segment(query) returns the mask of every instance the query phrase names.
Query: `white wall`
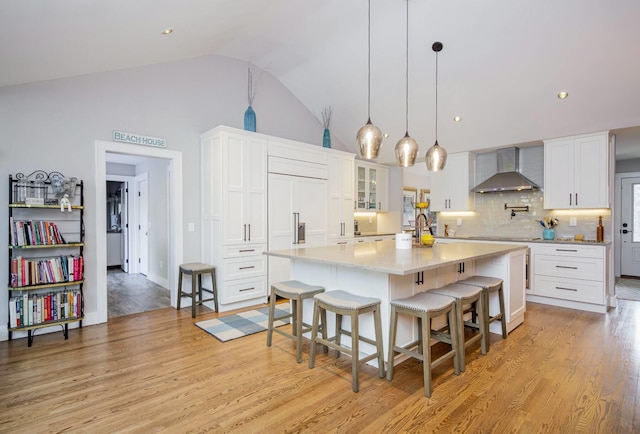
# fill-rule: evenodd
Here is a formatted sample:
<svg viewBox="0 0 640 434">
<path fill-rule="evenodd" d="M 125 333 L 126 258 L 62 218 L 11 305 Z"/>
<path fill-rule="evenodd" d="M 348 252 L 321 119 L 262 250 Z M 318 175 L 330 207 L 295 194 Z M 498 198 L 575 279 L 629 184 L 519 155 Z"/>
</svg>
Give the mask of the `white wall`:
<svg viewBox="0 0 640 434">
<path fill-rule="evenodd" d="M 183 153 L 183 222 L 196 222 L 196 232 L 188 232 L 184 226 L 184 261 L 199 260 L 200 242 L 199 134 L 220 124 L 241 128 L 246 107 L 247 64 L 233 59 L 209 56 L 184 61 L 23 85 L 0 88 L 0 127 L 3 137 L 0 147 L 0 175 L 7 181 L 8 175 L 20 172 L 28 174 L 37 169 L 56 171 L 83 179 L 85 183 L 86 228 L 85 269 L 85 310 L 90 313 L 97 312 L 96 281 L 96 255 L 95 200 L 92 195 L 95 190 L 95 140 L 111 141 L 113 129 L 167 139 L 167 149 Z M 321 146 L 323 129 L 320 121 L 287 89 L 266 71 L 254 104 L 258 132 L 310 143 Z M 0 338 L 6 338 L 7 308 L 8 291 L 0 291 Z M 8 203 L 8 188 L 0 188 L 0 203 Z M 0 245 L 8 245 L 7 230 L 0 230 Z M 0 265 L 0 281 L 8 282 L 7 268 Z M 0 215 L 0 227 L 7 227 L 7 212 Z M 332 136 L 332 147 L 339 149 L 347 148 Z M 7 263 L 7 250 L 2 248 L 2 265 Z"/>
</svg>

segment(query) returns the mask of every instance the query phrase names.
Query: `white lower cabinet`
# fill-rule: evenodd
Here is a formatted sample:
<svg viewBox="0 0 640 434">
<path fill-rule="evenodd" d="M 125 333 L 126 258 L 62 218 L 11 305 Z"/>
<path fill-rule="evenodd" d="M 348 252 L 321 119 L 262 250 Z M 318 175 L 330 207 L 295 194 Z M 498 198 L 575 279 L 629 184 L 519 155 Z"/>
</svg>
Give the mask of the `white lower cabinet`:
<svg viewBox="0 0 640 434">
<path fill-rule="evenodd" d="M 606 253 L 607 246 L 556 245 L 546 245 L 534 244 L 531 250 L 531 255 L 533 263 L 533 283 L 528 296 L 530 301 L 538 302 L 579 309 L 597 312 L 606 312 L 607 306 Z"/>
</svg>

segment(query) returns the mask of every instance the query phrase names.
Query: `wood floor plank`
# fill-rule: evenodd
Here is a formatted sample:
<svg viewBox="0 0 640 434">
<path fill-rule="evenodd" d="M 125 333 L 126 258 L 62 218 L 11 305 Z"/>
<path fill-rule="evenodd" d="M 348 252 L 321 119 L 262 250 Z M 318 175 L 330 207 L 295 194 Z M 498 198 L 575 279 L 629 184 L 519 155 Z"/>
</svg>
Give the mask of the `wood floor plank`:
<svg viewBox="0 0 640 434">
<path fill-rule="evenodd" d="M 482 356 L 477 346 L 467 350 L 467 371 L 456 376 L 447 362 L 434 371 L 432 398 L 424 398 L 421 362 L 407 360 L 395 368 L 393 381 L 377 378 L 377 369 L 367 366 L 361 372 L 360 393 L 352 393 L 350 359 L 318 352 L 315 369 L 308 369 L 308 341 L 304 346 L 304 363 L 296 364 L 294 343 L 276 335 L 272 347 L 267 348 L 265 332 L 222 343 L 195 326 L 194 322 L 219 316 L 203 310 L 195 320 L 188 310 L 167 309 L 116 318 L 104 324 L 71 331 L 66 342 L 59 333 L 38 336 L 30 349 L 24 339 L 0 343 L 0 432 L 24 433 L 54 432 L 436 432 L 639 432 L 640 354 L 636 342 L 640 332 L 640 302 L 624 301 L 605 315 L 528 303 L 525 323 L 513 331 L 505 341 L 494 334 L 489 354 Z"/>
</svg>

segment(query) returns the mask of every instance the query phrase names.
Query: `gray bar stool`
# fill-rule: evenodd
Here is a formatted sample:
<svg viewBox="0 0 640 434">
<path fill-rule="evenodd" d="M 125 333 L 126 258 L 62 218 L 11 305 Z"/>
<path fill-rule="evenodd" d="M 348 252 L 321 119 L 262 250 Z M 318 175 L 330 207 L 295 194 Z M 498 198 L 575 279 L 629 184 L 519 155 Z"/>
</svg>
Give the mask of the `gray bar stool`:
<svg viewBox="0 0 640 434">
<path fill-rule="evenodd" d="M 423 361 L 424 393 L 426 397 L 430 397 L 432 392 L 431 375 L 432 369 L 438 366 L 447 360 L 453 358 L 454 372 L 457 376 L 460 372 L 458 353 L 456 302 L 453 297 L 432 293 L 428 291 L 407 298 L 392 300 L 391 305 L 388 366 L 387 371 L 387 380 L 391 381 L 393 377 L 393 368 L 395 353 L 401 353 L 417 359 Z M 402 346 L 396 346 L 397 319 L 399 313 L 413 316 L 418 319 L 418 340 Z M 432 361 L 430 338 L 451 345 L 451 350 L 437 359 Z M 446 314 L 449 333 L 431 329 L 432 319 Z M 416 350 L 411 349 L 417 346 Z"/>
<path fill-rule="evenodd" d="M 336 358 L 340 357 L 340 351 L 352 356 L 352 391 L 359 392 L 359 376 L 360 364 L 375 359 L 378 363 L 378 376 L 384 379 L 384 363 L 380 307 L 381 301 L 376 298 L 358 296 L 341 290 L 337 290 L 314 295 L 314 307 L 309 367 L 314 368 L 316 344 L 322 344 L 337 351 Z M 327 311 L 335 312 L 336 316 L 336 335 L 327 339 L 326 325 L 322 329 L 322 337 L 318 337 L 318 322 L 322 311 L 325 315 Z M 359 335 L 359 316 L 369 312 L 373 312 L 375 332 L 375 340 Z M 359 347 L 359 340 L 376 346 L 376 353 L 360 358 Z M 342 318 L 345 314 L 351 317 L 351 332 L 342 329 Z M 351 348 L 341 345 L 341 334 L 351 335 Z"/>
<path fill-rule="evenodd" d="M 192 300 L 192 317 L 195 318 L 196 314 L 196 305 L 201 305 L 205 302 L 214 301 L 215 311 L 219 313 L 218 306 L 218 298 L 216 282 L 215 268 L 214 266 L 201 263 L 187 263 L 179 265 L 179 275 L 178 290 L 177 309 L 181 310 L 181 298 L 189 296 Z M 182 284 L 183 274 L 187 275 L 191 275 L 192 286 L 191 293 L 182 292 Z M 210 274 L 212 281 L 212 289 L 210 290 L 202 287 L 202 274 Z M 203 291 L 209 293 L 213 296 L 208 299 L 203 299 Z"/>
<path fill-rule="evenodd" d="M 503 285 L 503 280 L 499 278 L 487 276 L 476 275 L 457 282 L 457 283 L 482 287 L 485 294 L 485 314 L 487 330 L 486 337 L 486 342 L 487 350 L 490 350 L 490 334 L 489 327 L 492 322 L 501 321 L 503 339 L 507 339 L 507 329 L 506 318 L 505 301 Z M 498 291 L 499 303 L 499 308 L 500 312 L 493 316 L 491 316 L 489 306 L 490 294 L 494 293 Z"/>
<path fill-rule="evenodd" d="M 275 283 L 271 286 L 267 340 L 267 346 L 270 347 L 272 343 L 272 335 L 274 331 L 296 342 L 297 360 L 298 364 L 302 362 L 302 340 L 303 334 L 311 331 L 311 325 L 307 324 L 303 322 L 303 300 L 311 298 L 315 295 L 325 291 L 325 287 L 309 285 L 296 280 Z M 275 317 L 275 303 L 277 296 L 289 299 L 291 302 L 291 313 L 277 317 Z M 286 319 L 291 317 L 292 325 L 292 334 L 274 327 L 274 321 Z M 323 326 L 326 323 L 322 322 Z"/>
<path fill-rule="evenodd" d="M 480 340 L 482 354 L 486 354 L 487 350 L 485 335 L 488 327 L 484 313 L 485 302 L 483 289 L 479 286 L 465 285 L 457 283 L 452 283 L 440 288 L 436 288 L 428 291 L 434 293 L 449 296 L 455 298 L 456 302 L 456 308 L 458 336 L 458 353 L 460 369 L 463 373 L 465 370 L 465 352 L 466 348 L 475 342 Z M 464 306 L 471 304 L 477 314 L 473 317 L 477 317 L 478 323 L 464 321 Z M 479 330 L 479 333 L 465 340 L 464 326 L 468 326 Z"/>
</svg>

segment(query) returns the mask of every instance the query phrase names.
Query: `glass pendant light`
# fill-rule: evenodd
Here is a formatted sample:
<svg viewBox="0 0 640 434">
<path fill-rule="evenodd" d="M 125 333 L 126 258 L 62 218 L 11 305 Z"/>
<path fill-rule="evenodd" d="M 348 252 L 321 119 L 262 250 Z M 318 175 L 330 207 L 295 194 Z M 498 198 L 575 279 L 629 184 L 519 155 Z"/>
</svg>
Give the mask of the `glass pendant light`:
<svg viewBox="0 0 640 434">
<path fill-rule="evenodd" d="M 368 119 L 366 124 L 357 131 L 356 139 L 359 151 L 361 157 L 367 160 L 377 158 L 382 143 L 383 137 L 381 130 L 371 123 L 370 109 L 371 77 L 371 0 L 369 0 L 368 5 Z"/>
<path fill-rule="evenodd" d="M 409 20 L 409 5 L 408 7 L 409 0 L 406 0 L 406 13 L 407 17 L 406 30 L 406 111 L 405 109 L 406 117 L 406 132 L 404 137 L 396 144 L 395 149 L 396 159 L 399 165 L 403 167 L 409 167 L 414 165 L 419 148 L 418 144 L 414 139 L 409 136 L 408 129 L 408 117 L 409 95 L 408 91 L 409 73 L 409 32 L 408 28 Z"/>
<path fill-rule="evenodd" d="M 433 42 L 432 49 L 436 54 L 436 81 L 435 104 L 436 109 L 435 120 L 435 134 L 436 138 L 435 143 L 427 152 L 425 156 L 425 160 L 428 171 L 438 172 L 444 169 L 447 157 L 447 152 L 443 147 L 439 146 L 437 138 L 438 134 L 437 130 L 438 126 L 438 54 L 442 49 L 444 45 L 440 42 Z"/>
</svg>

